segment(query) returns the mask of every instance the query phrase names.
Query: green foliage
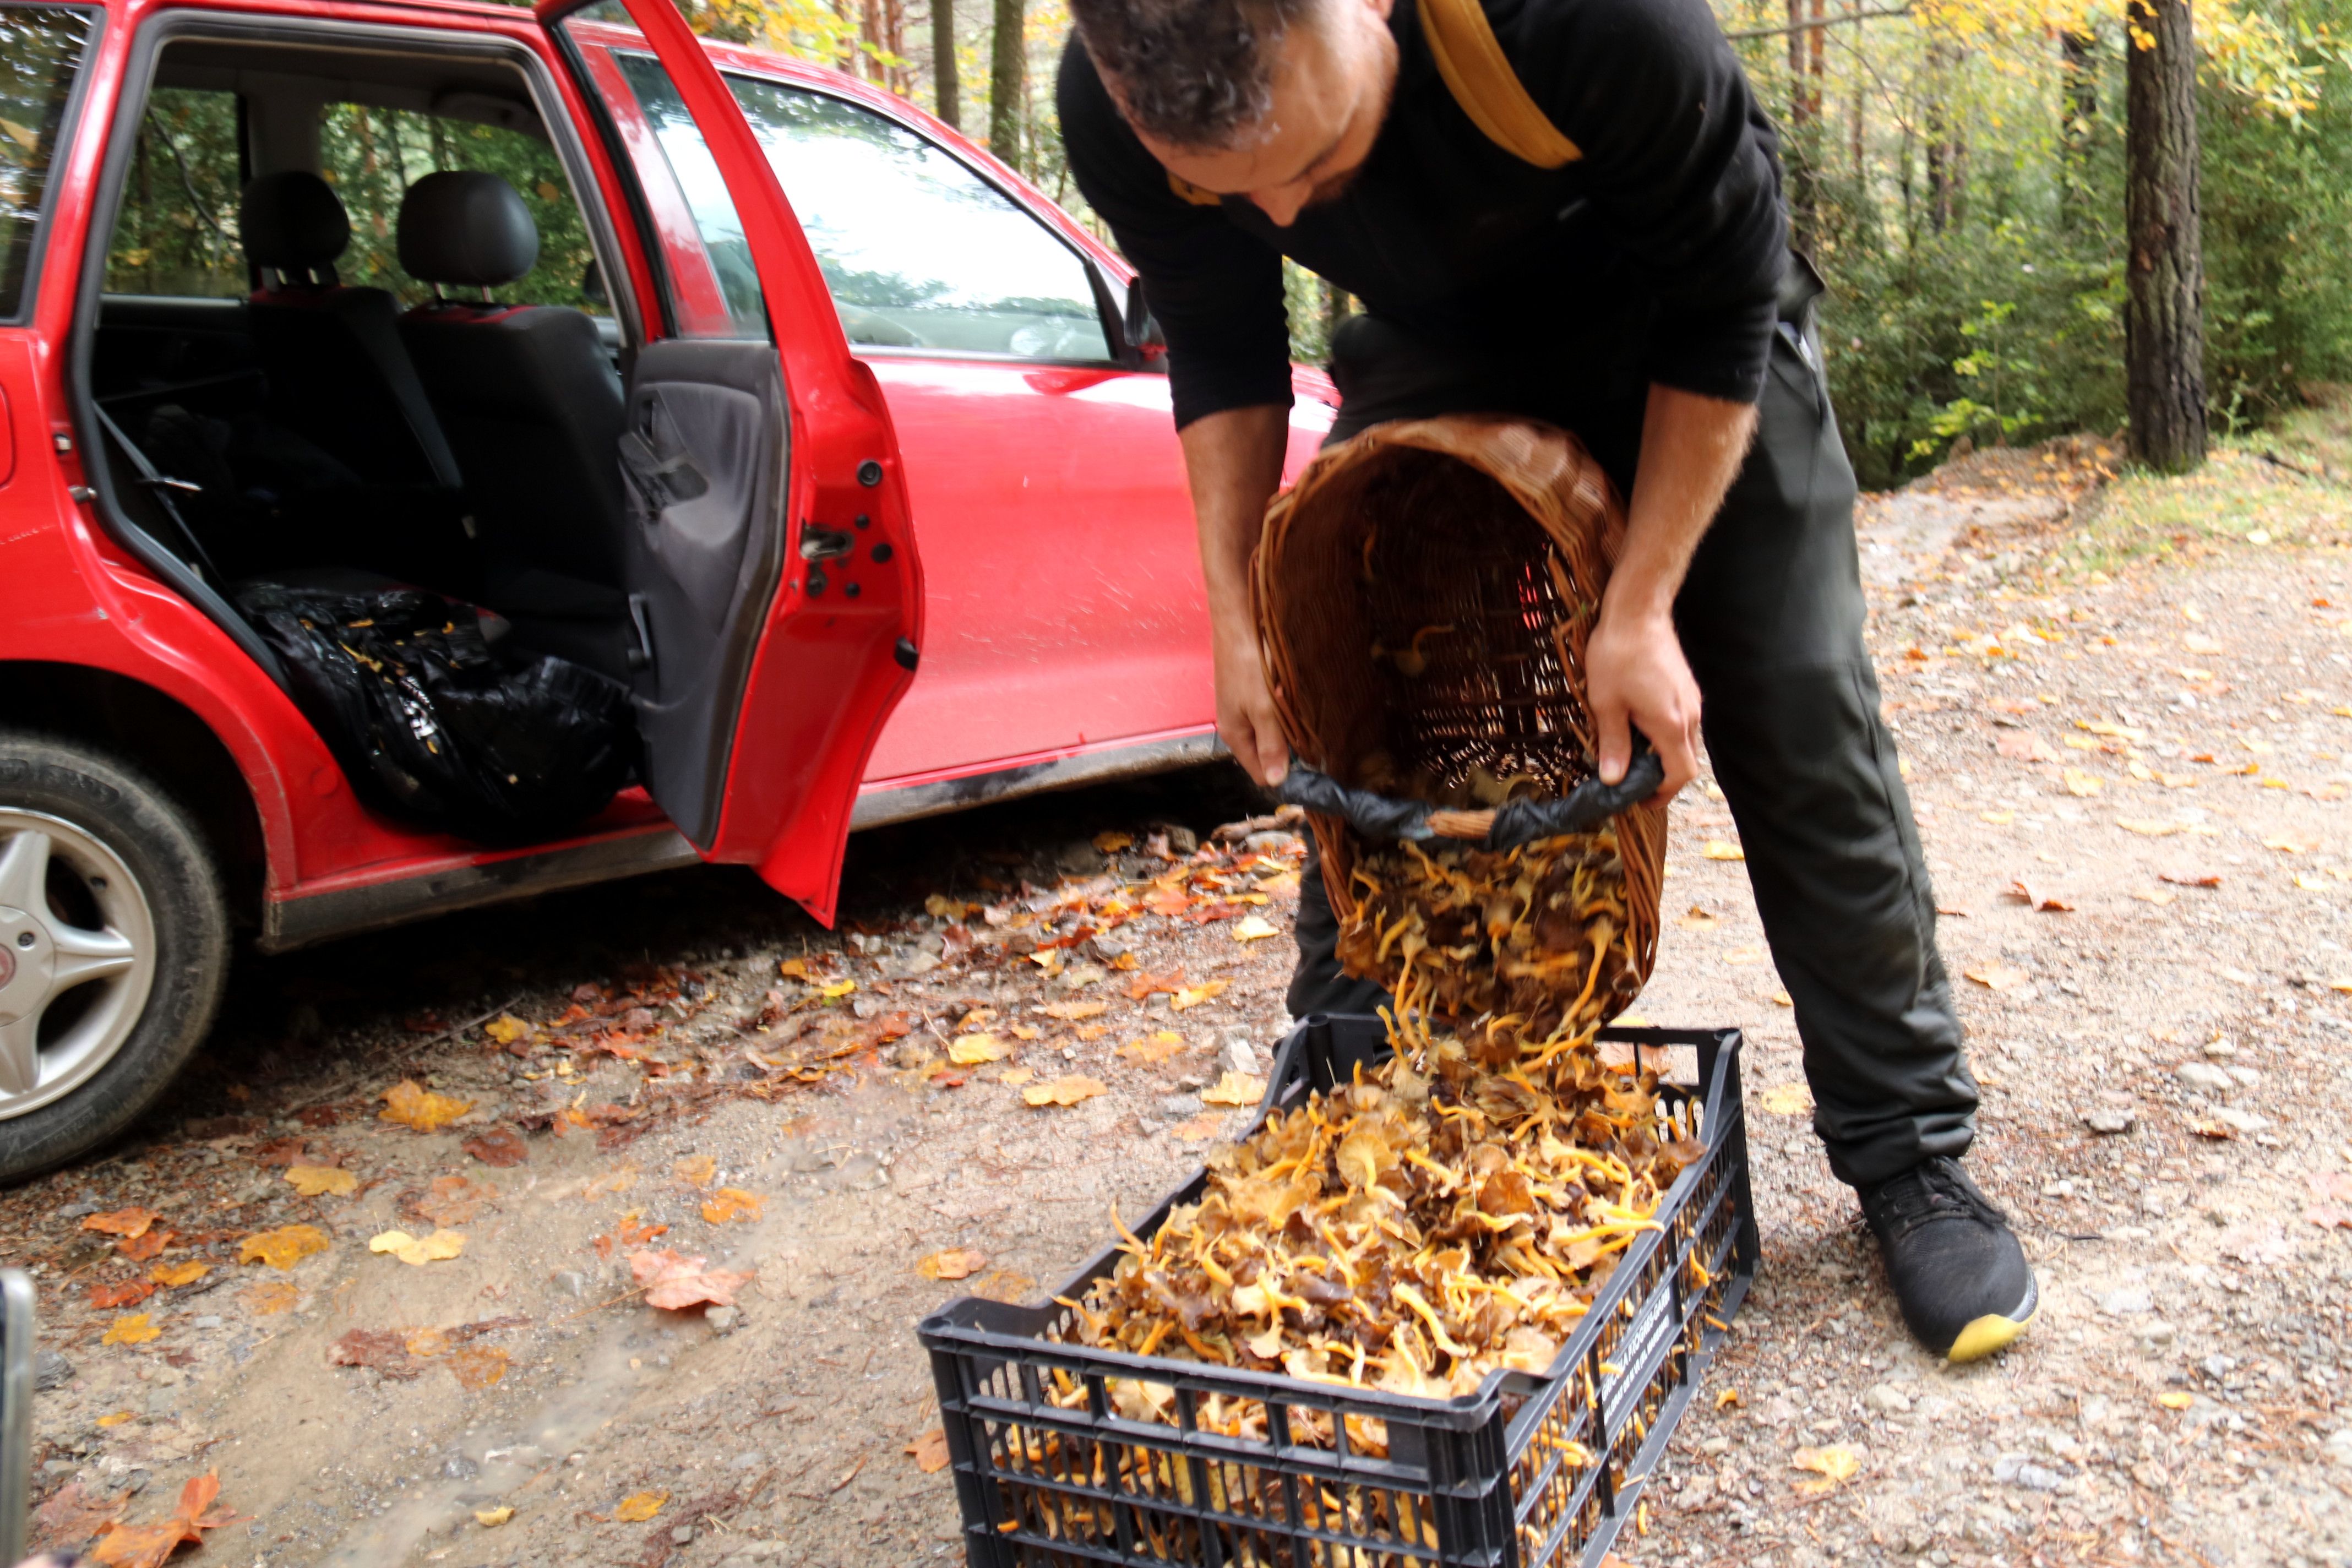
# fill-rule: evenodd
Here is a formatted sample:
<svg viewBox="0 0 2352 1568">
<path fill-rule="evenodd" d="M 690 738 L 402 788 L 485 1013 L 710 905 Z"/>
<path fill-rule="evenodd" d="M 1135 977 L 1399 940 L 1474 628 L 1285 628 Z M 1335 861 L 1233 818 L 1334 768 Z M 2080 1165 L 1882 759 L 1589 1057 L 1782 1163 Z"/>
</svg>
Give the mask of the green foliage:
<svg viewBox="0 0 2352 1568">
<path fill-rule="evenodd" d="M 236 237 L 239 162 L 235 97 L 226 92 L 160 88 L 152 96 L 134 146 L 122 206 L 111 237 L 104 287 L 110 293 L 240 298 L 248 291 L 246 265 Z"/>
</svg>

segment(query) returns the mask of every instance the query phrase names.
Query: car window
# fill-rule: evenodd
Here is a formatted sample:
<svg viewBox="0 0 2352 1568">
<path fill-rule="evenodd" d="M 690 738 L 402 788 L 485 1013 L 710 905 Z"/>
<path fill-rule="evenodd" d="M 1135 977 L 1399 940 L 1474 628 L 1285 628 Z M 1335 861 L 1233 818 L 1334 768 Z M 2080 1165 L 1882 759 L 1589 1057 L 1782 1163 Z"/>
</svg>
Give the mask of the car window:
<svg viewBox="0 0 2352 1568">
<path fill-rule="evenodd" d="M 248 274 L 236 230 L 239 187 L 238 104 L 234 92 L 164 88 L 153 91 L 136 134 L 121 205 L 108 250 L 105 290 L 111 293 L 241 299 L 250 289 Z"/>
<path fill-rule="evenodd" d="M 326 105 L 321 117 L 321 174 L 337 191 L 352 222 L 352 244 L 337 264 L 339 279 L 347 285 L 383 288 L 409 305 L 432 298 L 433 289 L 403 272 L 397 259 L 397 226 L 401 205 L 409 185 L 435 172 L 459 170 L 496 174 L 519 193 L 538 227 L 541 251 L 535 267 L 522 279 L 492 292 L 503 303 L 561 305 L 608 315 L 604 290 L 593 284 L 593 250 L 556 150 L 538 134 L 481 121 L 347 102 Z"/>
<path fill-rule="evenodd" d="M 879 114 L 839 99 L 758 79 L 729 77 L 730 85 L 764 147 L 817 258 L 852 343 L 1008 354 L 1033 359 L 1099 361 L 1111 358 L 1099 308 L 1081 257 L 1039 221 L 943 149 Z"/>
<path fill-rule="evenodd" d="M 0 9 L 0 318 L 16 318 L 24 304 L 51 165 L 56 156 L 73 84 L 97 24 L 91 13 L 58 6 L 9 6 Z"/>
<path fill-rule="evenodd" d="M 739 213 L 719 170 L 666 68 L 651 54 L 616 48 L 612 56 L 627 83 L 667 165 L 668 173 L 688 207 L 723 297 L 730 336 L 764 339 L 770 333 L 755 264 Z M 712 335 L 706 330 L 688 331 L 688 335 Z"/>
</svg>

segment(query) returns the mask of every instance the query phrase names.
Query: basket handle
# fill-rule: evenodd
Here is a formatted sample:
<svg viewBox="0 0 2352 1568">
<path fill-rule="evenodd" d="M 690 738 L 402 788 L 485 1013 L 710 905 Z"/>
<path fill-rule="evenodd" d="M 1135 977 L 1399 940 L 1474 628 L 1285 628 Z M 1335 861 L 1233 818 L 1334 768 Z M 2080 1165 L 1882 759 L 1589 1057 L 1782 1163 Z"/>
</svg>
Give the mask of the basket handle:
<svg viewBox="0 0 2352 1568">
<path fill-rule="evenodd" d="M 1476 842 L 1489 851 L 1507 850 L 1541 838 L 1590 831 L 1655 794 L 1664 779 L 1663 761 L 1637 728 L 1633 732 L 1634 753 L 1622 780 L 1612 786 L 1594 777 L 1581 782 L 1564 797 L 1545 801 L 1512 801 L 1493 810 L 1462 811 L 1350 788 L 1295 759 L 1275 793 L 1280 802 L 1342 819 L 1370 839 L 1423 842 L 1438 837 Z"/>
</svg>

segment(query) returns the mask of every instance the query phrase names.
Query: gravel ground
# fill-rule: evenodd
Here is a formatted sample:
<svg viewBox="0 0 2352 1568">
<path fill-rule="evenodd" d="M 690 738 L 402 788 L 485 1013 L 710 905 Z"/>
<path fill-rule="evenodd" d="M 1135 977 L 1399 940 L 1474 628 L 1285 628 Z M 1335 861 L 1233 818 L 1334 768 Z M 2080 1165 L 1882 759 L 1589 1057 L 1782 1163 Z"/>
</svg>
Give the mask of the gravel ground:
<svg viewBox="0 0 2352 1568">
<path fill-rule="evenodd" d="M 1272 824 L 1213 832 L 1259 808 L 1232 774 L 1206 774 L 1008 806 L 861 838 L 843 933 L 823 932 L 741 875 L 711 869 L 646 879 L 242 965 L 220 1037 L 143 1136 L 102 1159 L 0 1194 L 0 1256 L 37 1270 L 47 1377 L 36 1411 L 42 1539 L 76 1545 L 108 1514 L 160 1521 L 187 1479 L 216 1469 L 226 1510 L 197 1561 L 364 1563 L 923 1563 L 960 1554 L 952 1488 L 921 1456 L 937 1415 L 911 1324 L 959 1292 L 1034 1299 L 1190 1171 L 1230 1117 L 1201 1098 L 1228 1069 L 1261 1071 L 1280 1028 L 1297 843 Z M 2269 528 L 2149 534 L 2146 495 L 2101 488 L 2095 447 L 1977 462 L 1867 507 L 1864 547 L 1887 709 L 1906 753 L 1986 1106 L 1973 1172 L 2015 1219 L 2044 1280 L 2043 1317 L 2019 1347 L 1976 1368 L 1943 1369 L 1907 1343 L 1848 1194 L 1832 1181 L 1809 1129 L 1795 1029 L 1754 921 L 1727 811 L 1702 786 L 1675 810 L 1663 960 L 1639 1010 L 1654 1022 L 1742 1027 L 1765 1259 L 1757 1287 L 1620 1555 L 1635 1563 L 2338 1563 L 2352 1559 L 2352 1434 L 2334 1414 L 2352 1259 L 2352 1057 L 2351 851 L 2339 803 L 2352 786 L 2352 574 L 2339 540 Z M 639 1302 L 631 1256 L 707 1258 L 732 1309 L 667 1313 Z M 410 1264 L 368 1244 L 390 1229 L 461 1236 L 457 1257 Z M 405 1079 L 458 1120 L 425 1132 L 379 1116 Z M 324 1249 L 241 1263 L 247 1238 L 306 1225 Z M 2276 488 L 2286 469 L 2235 456 L 2203 483 Z M 2326 477 L 2294 479 L 2283 516 L 2344 506 Z M 1831 1486 L 1791 1457 L 1829 1447 L 1857 1462 Z M 85 1226 L 131 1208 L 151 1215 L 138 1238 Z"/>
</svg>

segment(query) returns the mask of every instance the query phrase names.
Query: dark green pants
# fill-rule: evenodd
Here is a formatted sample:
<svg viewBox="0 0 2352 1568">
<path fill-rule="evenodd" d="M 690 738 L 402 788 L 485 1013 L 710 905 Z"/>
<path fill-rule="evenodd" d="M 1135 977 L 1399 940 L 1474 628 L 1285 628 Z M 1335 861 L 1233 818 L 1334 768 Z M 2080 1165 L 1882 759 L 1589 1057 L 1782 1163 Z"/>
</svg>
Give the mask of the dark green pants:
<svg viewBox="0 0 2352 1568">
<path fill-rule="evenodd" d="M 1755 447 L 1696 554 L 1675 608 L 1681 641 L 1703 695 L 1703 727 L 1714 773 L 1736 818 L 1765 936 L 1794 1005 L 1820 1133 L 1839 1179 L 1865 1186 L 1936 1154 L 1962 1154 L 1972 1140 L 1977 1089 L 1962 1059 L 1961 1031 L 1936 942 L 1934 898 L 1866 647 L 1853 510 L 1855 486 L 1800 309 L 1774 342 Z M 1627 378 L 1598 395 L 1564 371 L 1498 366 L 1433 348 L 1370 317 L 1343 326 L 1332 369 L 1344 396 L 1332 440 L 1390 419 L 1497 409 L 1543 418 L 1576 432 L 1629 495 L 1647 389 Z M 1387 999 L 1375 986 L 1341 975 L 1332 952 L 1338 931 L 1318 873 L 1304 877 L 1297 931 L 1301 957 L 1287 997 L 1292 1014 L 1369 1010 Z"/>
</svg>

